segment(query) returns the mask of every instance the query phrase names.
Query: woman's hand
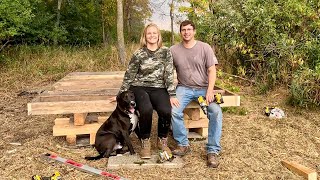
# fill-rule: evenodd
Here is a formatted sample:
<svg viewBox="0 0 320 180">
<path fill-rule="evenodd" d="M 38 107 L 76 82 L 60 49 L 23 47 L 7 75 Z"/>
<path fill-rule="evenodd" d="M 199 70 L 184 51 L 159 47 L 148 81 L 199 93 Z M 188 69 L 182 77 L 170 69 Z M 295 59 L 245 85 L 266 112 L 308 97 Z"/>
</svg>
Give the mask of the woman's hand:
<svg viewBox="0 0 320 180">
<path fill-rule="evenodd" d="M 180 105 L 180 104 L 177 98 L 175 97 L 170 97 L 170 102 L 172 107 L 173 106 L 179 107 Z"/>
</svg>

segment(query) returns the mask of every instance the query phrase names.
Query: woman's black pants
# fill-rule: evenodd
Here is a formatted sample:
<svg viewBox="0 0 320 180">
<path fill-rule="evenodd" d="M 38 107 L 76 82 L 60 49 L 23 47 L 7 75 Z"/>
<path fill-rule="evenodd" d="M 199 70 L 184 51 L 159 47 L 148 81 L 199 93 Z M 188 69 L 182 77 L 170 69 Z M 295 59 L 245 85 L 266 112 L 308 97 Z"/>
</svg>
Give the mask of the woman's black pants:
<svg viewBox="0 0 320 180">
<path fill-rule="evenodd" d="M 162 138 L 163 137 L 167 137 L 171 123 L 171 111 L 170 96 L 165 88 L 146 87 L 136 86 L 131 86 L 130 89 L 134 92 L 136 101 L 137 109 L 140 113 L 139 122 L 140 135 L 137 136 L 141 139 L 151 138 L 150 137 L 152 125 L 152 118 L 153 110 L 157 111 L 158 117 L 158 137 Z"/>
</svg>

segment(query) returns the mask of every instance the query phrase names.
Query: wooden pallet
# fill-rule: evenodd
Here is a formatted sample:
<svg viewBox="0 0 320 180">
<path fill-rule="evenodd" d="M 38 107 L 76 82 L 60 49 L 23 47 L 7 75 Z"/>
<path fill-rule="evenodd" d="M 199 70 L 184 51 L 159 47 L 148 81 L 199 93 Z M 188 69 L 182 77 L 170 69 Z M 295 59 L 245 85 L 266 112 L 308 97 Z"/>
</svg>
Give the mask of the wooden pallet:
<svg viewBox="0 0 320 180">
<path fill-rule="evenodd" d="M 122 71 L 116 71 L 112 72 L 74 72 L 69 74 L 54 84 L 46 91 L 42 93 L 28 104 L 28 115 L 57 114 L 66 114 L 70 116 L 67 118 L 56 118 L 53 130 L 53 136 L 66 136 L 67 142 L 70 144 L 75 144 L 77 135 L 87 134 L 90 135 L 90 144 L 94 144 L 95 137 L 95 133 L 103 121 L 100 120 L 92 121 L 92 117 L 88 116 L 89 113 L 112 112 L 116 106 L 116 102 L 110 102 L 109 98 L 115 96 L 118 92 L 123 80 L 124 72 Z M 203 137 L 207 137 L 208 120 L 200 108 L 197 102 L 191 102 L 185 110 L 185 124 L 187 129 L 191 132 L 196 132 Z M 221 104 L 222 107 L 229 106 L 240 106 L 240 97 L 230 92 L 217 87 L 215 87 L 215 93 L 220 92 L 223 96 L 224 100 L 224 104 Z"/>
<path fill-rule="evenodd" d="M 70 145 L 74 145 L 76 144 L 76 140 L 78 135 L 89 135 L 90 139 L 90 144 L 94 144 L 95 142 L 95 138 L 97 130 L 99 129 L 102 124 L 106 121 L 108 117 L 106 116 L 88 116 L 86 120 L 84 125 L 78 126 L 80 125 L 75 125 L 72 119 L 73 118 L 56 118 L 55 120 L 55 124 L 53 127 L 53 136 L 66 136 L 66 140 Z"/>
</svg>

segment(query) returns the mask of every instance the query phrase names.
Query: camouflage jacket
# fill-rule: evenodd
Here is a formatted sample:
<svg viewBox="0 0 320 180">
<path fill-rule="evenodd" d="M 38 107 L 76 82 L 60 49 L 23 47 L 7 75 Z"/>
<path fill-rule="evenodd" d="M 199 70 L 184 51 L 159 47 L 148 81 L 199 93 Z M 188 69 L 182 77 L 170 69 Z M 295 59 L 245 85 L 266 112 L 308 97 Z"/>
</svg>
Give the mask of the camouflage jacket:
<svg viewBox="0 0 320 180">
<path fill-rule="evenodd" d="M 161 88 L 166 88 L 170 96 L 174 96 L 175 95 L 173 62 L 172 55 L 168 47 L 162 47 L 157 50 L 153 52 L 144 47 L 136 51 L 133 55 L 126 71 L 123 81 L 122 86 L 119 93 L 128 90 L 131 85 L 134 86 L 152 87 Z"/>
</svg>

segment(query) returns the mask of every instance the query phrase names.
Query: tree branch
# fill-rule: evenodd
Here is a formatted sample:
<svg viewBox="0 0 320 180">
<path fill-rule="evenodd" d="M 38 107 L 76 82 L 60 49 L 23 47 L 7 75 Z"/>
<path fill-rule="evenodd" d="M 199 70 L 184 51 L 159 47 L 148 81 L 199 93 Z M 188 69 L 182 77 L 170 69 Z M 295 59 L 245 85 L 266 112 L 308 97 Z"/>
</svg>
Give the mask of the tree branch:
<svg viewBox="0 0 320 180">
<path fill-rule="evenodd" d="M 257 83 L 253 80 L 249 80 L 251 79 L 244 78 L 240 76 L 235 75 L 223 72 L 221 73 L 223 73 L 233 77 L 238 78 L 243 80 L 248 81 L 252 83 Z"/>
<path fill-rule="evenodd" d="M 11 41 L 9 40 L 7 40 L 7 42 L 1 46 L 0 51 L 1 52 L 4 47 Z"/>
</svg>

